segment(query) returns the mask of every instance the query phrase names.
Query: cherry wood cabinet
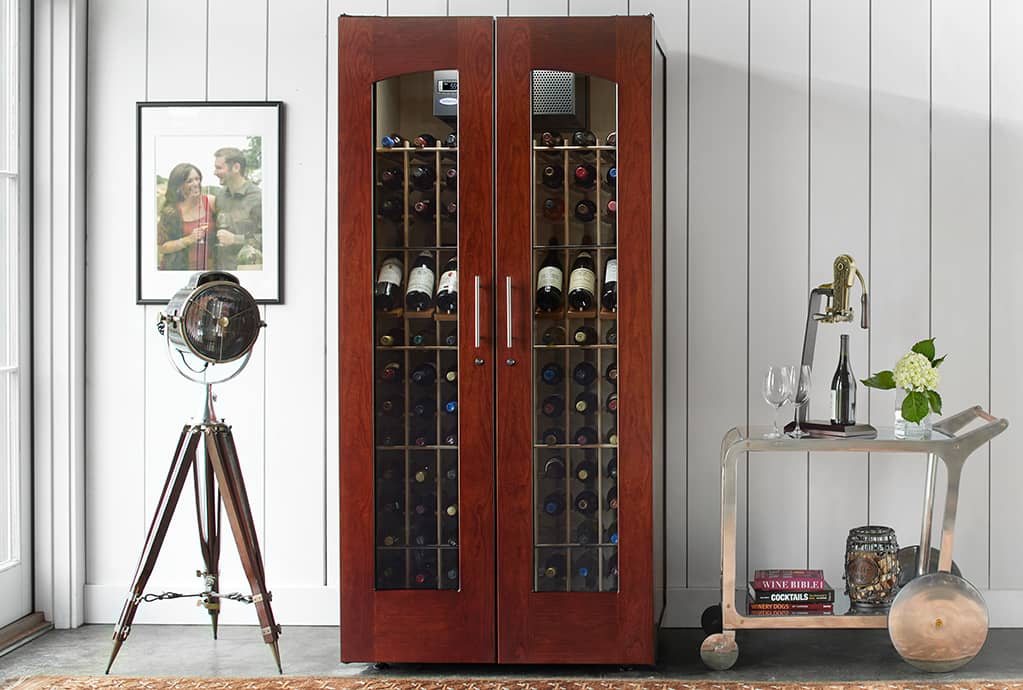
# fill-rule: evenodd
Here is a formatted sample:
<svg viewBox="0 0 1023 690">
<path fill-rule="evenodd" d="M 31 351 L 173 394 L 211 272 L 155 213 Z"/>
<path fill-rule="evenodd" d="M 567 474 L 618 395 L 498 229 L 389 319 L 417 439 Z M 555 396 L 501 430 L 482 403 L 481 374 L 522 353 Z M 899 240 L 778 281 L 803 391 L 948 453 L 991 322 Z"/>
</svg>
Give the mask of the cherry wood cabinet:
<svg viewBox="0 0 1023 690">
<path fill-rule="evenodd" d="M 349 662 L 654 663 L 656 621 L 663 606 L 663 422 L 664 62 L 651 17 L 546 18 L 390 18 L 342 16 L 339 20 L 338 175 L 341 543 L 341 659 Z"/>
</svg>

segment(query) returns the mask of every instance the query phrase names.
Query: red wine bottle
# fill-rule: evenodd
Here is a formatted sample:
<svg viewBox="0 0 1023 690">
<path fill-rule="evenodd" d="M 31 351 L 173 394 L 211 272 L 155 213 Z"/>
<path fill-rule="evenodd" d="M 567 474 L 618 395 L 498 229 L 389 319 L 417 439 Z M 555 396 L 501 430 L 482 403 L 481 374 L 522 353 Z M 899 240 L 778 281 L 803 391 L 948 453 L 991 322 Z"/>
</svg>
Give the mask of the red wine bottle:
<svg viewBox="0 0 1023 690">
<path fill-rule="evenodd" d="M 618 474 L 618 461 L 617 454 L 614 454 L 608 462 L 606 469 L 606 476 L 613 480 L 617 480 Z"/>
<path fill-rule="evenodd" d="M 556 456 L 548 458 L 545 462 L 543 472 L 545 478 L 553 480 L 561 480 L 565 478 L 566 474 L 565 462 L 562 458 Z"/>
<path fill-rule="evenodd" d="M 596 345 L 598 342 L 598 335 L 595 329 L 589 326 L 584 325 L 577 328 L 573 335 L 573 340 L 576 345 L 583 346 L 587 346 Z"/>
<path fill-rule="evenodd" d="M 606 209 L 607 220 L 613 223 L 616 218 L 617 208 L 617 201 L 614 199 L 612 199 L 607 202 Z"/>
<path fill-rule="evenodd" d="M 458 176 L 456 168 L 448 168 L 444 173 L 444 179 L 445 187 L 450 190 L 457 191 L 457 186 Z"/>
<path fill-rule="evenodd" d="M 434 219 L 435 215 L 433 201 L 432 199 L 427 198 L 418 200 L 413 204 L 413 211 L 416 216 L 424 220 L 431 221 Z"/>
<path fill-rule="evenodd" d="M 413 145 L 418 149 L 430 147 L 436 147 L 437 143 L 436 137 L 428 133 L 421 133 L 413 139 Z"/>
<path fill-rule="evenodd" d="M 587 426 L 583 426 L 576 430 L 573 436 L 573 441 L 579 445 L 595 445 L 598 441 L 597 431 L 593 427 Z"/>
<path fill-rule="evenodd" d="M 449 220 L 455 220 L 457 216 L 458 205 L 456 200 L 449 200 L 441 203 L 441 209 L 443 216 Z"/>
<path fill-rule="evenodd" d="M 588 491 L 583 491 L 576 495 L 573 501 L 573 505 L 576 510 L 582 514 L 588 516 L 596 513 L 599 506 L 599 501 L 595 492 Z"/>
<path fill-rule="evenodd" d="M 574 206 L 574 217 L 581 222 L 590 222 L 595 219 L 597 211 L 597 206 L 591 199 L 582 199 Z"/>
<path fill-rule="evenodd" d="M 617 487 L 613 486 L 608 491 L 606 497 L 606 505 L 609 510 L 617 510 L 619 505 Z"/>
<path fill-rule="evenodd" d="M 541 178 L 542 183 L 549 188 L 558 189 L 562 187 L 564 180 L 564 170 L 562 166 L 558 164 L 546 165 L 542 171 Z"/>
<path fill-rule="evenodd" d="M 377 312 L 388 312 L 396 310 L 400 305 L 400 298 L 403 275 L 403 265 L 401 259 L 397 256 L 388 256 L 382 263 L 378 275 L 374 291 L 374 304 Z"/>
<path fill-rule="evenodd" d="M 425 165 L 417 165 L 412 168 L 411 173 L 411 179 L 413 187 L 420 190 L 428 190 L 432 188 L 436 179 L 436 174 L 433 166 Z"/>
<path fill-rule="evenodd" d="M 606 146 L 616 146 L 617 140 L 616 131 L 611 131 L 607 136 L 605 142 Z"/>
<path fill-rule="evenodd" d="M 605 371 L 605 379 L 610 383 L 616 385 L 618 376 L 617 363 L 612 361 L 607 367 Z"/>
<path fill-rule="evenodd" d="M 378 375 L 381 380 L 386 381 L 396 381 L 400 380 L 402 371 L 401 366 L 398 362 L 387 362 L 380 370 Z"/>
<path fill-rule="evenodd" d="M 609 257 L 605 263 L 604 278 L 601 294 L 601 304 L 604 309 L 610 311 L 617 311 L 617 279 L 618 269 L 617 258 Z"/>
<path fill-rule="evenodd" d="M 543 399 L 541 406 L 541 412 L 544 416 L 553 418 L 561 416 L 564 412 L 565 402 L 563 397 L 559 395 L 550 395 Z"/>
<path fill-rule="evenodd" d="M 449 314 L 456 313 L 457 309 L 458 283 L 457 257 L 452 257 L 445 264 L 440 277 L 436 297 L 437 310 L 442 313 Z"/>
<path fill-rule="evenodd" d="M 564 146 L 564 139 L 560 133 L 555 132 L 545 131 L 540 136 L 539 140 L 541 145 L 551 148 L 556 147 Z"/>
<path fill-rule="evenodd" d="M 381 142 L 382 146 L 386 148 L 399 148 L 407 146 L 407 142 L 400 134 L 392 133 L 391 134 L 383 136 Z"/>
<path fill-rule="evenodd" d="M 585 459 L 577 464 L 575 468 L 574 475 L 579 481 L 586 482 L 592 481 L 597 477 L 598 471 L 596 464 L 591 459 Z"/>
<path fill-rule="evenodd" d="M 388 198 L 383 200 L 378 209 L 379 214 L 385 218 L 396 222 L 401 220 L 404 214 L 404 208 L 401 200 L 394 198 Z"/>
<path fill-rule="evenodd" d="M 548 445 L 560 445 L 564 444 L 564 431 L 557 427 L 551 427 L 544 430 L 542 434 L 542 442 Z"/>
<path fill-rule="evenodd" d="M 565 207 L 563 199 L 559 198 L 551 197 L 544 200 L 542 212 L 545 219 L 552 222 L 558 222 L 563 220 Z"/>
<path fill-rule="evenodd" d="M 401 168 L 397 167 L 394 167 L 383 170 L 381 174 L 381 183 L 384 188 L 393 190 L 401 188 L 403 181 L 403 172 Z"/>
<path fill-rule="evenodd" d="M 538 272 L 537 280 L 536 301 L 538 309 L 545 312 L 555 312 L 563 306 L 563 281 L 564 277 L 562 265 L 560 259 L 559 252 L 552 247 L 548 252 Z"/>
<path fill-rule="evenodd" d="M 378 411 L 380 415 L 390 417 L 400 417 L 404 409 L 404 400 L 399 396 L 388 397 L 379 402 L 378 407 Z"/>
<path fill-rule="evenodd" d="M 579 362 L 573 369 L 572 377 L 575 382 L 583 386 L 588 386 L 596 380 L 597 376 L 597 371 L 593 364 L 589 362 Z"/>
<path fill-rule="evenodd" d="M 617 414 L 618 408 L 618 396 L 617 392 L 611 392 L 607 397 L 605 403 L 605 409 L 611 414 Z"/>
<path fill-rule="evenodd" d="M 595 264 L 591 253 L 587 250 L 582 250 L 577 255 L 573 263 L 569 279 L 568 302 L 572 309 L 583 311 L 592 308 L 595 303 L 595 291 L 596 283 Z"/>
<path fill-rule="evenodd" d="M 410 408 L 410 412 L 413 417 L 433 417 L 437 412 L 436 401 L 430 397 L 424 397 L 416 400 Z"/>
<path fill-rule="evenodd" d="M 432 252 L 428 250 L 422 252 L 414 259 L 410 268 L 408 284 L 405 296 L 405 307 L 411 311 L 424 311 L 433 306 L 435 279 L 435 260 Z"/>
<path fill-rule="evenodd" d="M 575 398 L 574 403 L 574 408 L 577 413 L 585 415 L 596 413 L 597 405 L 597 398 L 595 394 L 588 391 L 580 392 Z"/>
<path fill-rule="evenodd" d="M 432 385 L 436 378 L 436 368 L 434 364 L 430 362 L 425 362 L 412 369 L 410 377 L 413 382 L 423 386 Z"/>
<path fill-rule="evenodd" d="M 547 345 L 564 345 L 566 341 L 566 335 L 564 327 L 560 325 L 556 325 L 547 328 L 541 337 L 542 344 Z"/>
<path fill-rule="evenodd" d="M 584 163 L 576 166 L 574 170 L 574 180 L 577 185 L 584 188 L 590 188 L 594 186 L 596 181 L 596 170 L 594 166 L 588 163 Z"/>
<path fill-rule="evenodd" d="M 594 146 L 598 143 L 595 135 L 592 131 L 586 130 L 580 130 L 573 133 L 572 146 L 589 147 Z"/>
<path fill-rule="evenodd" d="M 451 131 L 445 136 L 444 141 L 444 146 L 448 148 L 456 148 L 458 141 L 457 131 Z"/>
</svg>

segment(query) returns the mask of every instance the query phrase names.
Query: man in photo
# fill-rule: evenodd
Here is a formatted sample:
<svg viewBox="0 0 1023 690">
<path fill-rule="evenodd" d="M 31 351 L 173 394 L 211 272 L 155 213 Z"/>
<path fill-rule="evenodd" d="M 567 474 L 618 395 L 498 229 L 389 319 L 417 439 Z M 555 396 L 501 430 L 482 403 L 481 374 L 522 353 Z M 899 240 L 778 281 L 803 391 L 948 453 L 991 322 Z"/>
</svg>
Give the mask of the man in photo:
<svg viewBox="0 0 1023 690">
<path fill-rule="evenodd" d="M 246 175 L 247 162 L 242 150 L 232 147 L 224 147 L 215 151 L 214 173 L 222 185 L 215 192 L 216 224 L 216 241 L 214 267 L 218 269 L 262 268 L 262 197 L 260 188 L 250 181 Z"/>
</svg>

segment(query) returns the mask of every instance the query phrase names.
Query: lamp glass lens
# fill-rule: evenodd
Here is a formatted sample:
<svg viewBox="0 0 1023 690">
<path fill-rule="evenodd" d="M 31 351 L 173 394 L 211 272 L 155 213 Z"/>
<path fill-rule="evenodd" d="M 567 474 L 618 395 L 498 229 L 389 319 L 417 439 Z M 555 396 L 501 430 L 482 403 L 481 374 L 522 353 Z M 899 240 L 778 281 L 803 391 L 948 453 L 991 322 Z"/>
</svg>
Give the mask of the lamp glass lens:
<svg viewBox="0 0 1023 690">
<path fill-rule="evenodd" d="M 260 314 L 257 306 L 249 294 L 239 286 L 227 283 L 216 283 L 198 289 L 192 296 L 184 310 L 183 328 L 185 338 L 199 356 L 210 362 L 229 362 L 245 354 L 254 344 L 260 325 Z"/>
</svg>

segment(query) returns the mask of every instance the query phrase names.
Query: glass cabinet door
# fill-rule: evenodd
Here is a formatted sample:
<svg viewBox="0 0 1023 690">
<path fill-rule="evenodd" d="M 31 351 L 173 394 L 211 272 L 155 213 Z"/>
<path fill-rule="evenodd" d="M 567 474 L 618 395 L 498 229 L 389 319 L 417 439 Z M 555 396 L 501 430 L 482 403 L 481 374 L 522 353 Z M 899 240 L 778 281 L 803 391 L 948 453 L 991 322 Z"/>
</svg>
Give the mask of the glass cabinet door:
<svg viewBox="0 0 1023 690">
<path fill-rule="evenodd" d="M 495 660 L 494 529 L 493 250 L 492 213 L 493 23 L 491 18 L 391 18 L 342 16 L 339 20 L 339 93 L 338 109 L 340 505 L 341 653 L 343 661 L 402 662 L 486 662 Z"/>
<path fill-rule="evenodd" d="M 618 491 L 617 244 L 616 86 L 607 80 L 548 70 L 532 72 L 533 110 L 532 166 L 532 263 L 534 279 L 532 349 L 534 536 L 535 591 L 606 592 L 618 590 Z M 587 119 L 565 128 L 565 116 L 544 113 L 560 101 L 587 113 Z"/>
<path fill-rule="evenodd" d="M 374 387 L 376 588 L 381 589 L 459 589 L 459 402 L 458 355 L 459 289 L 458 251 L 458 139 L 457 106 L 442 102 L 457 96 L 458 71 L 447 70 L 403 75 L 375 84 L 376 142 L 374 164 L 374 253 L 377 279 L 373 287 L 375 367 Z"/>
</svg>

